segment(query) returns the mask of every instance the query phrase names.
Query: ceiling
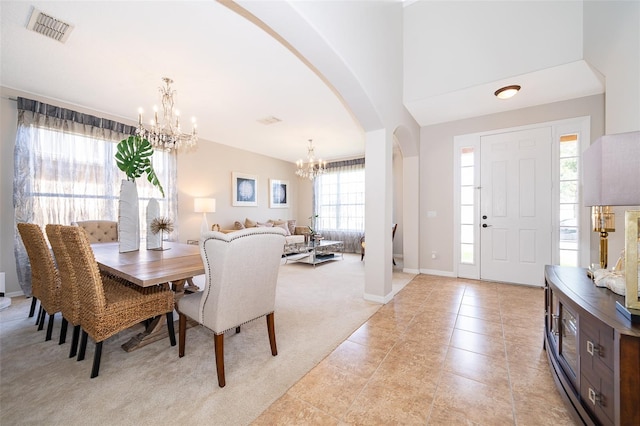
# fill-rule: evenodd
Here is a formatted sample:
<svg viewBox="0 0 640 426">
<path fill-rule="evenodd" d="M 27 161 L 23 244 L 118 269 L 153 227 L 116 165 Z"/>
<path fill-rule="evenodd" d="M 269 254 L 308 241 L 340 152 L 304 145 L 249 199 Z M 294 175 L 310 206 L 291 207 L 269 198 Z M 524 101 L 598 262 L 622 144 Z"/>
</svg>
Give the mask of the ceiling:
<svg viewBox="0 0 640 426">
<path fill-rule="evenodd" d="M 306 156 L 308 139 L 313 139 L 317 157 L 324 159 L 353 157 L 364 153 L 363 131 L 331 90 L 297 58 L 262 30 L 234 12 L 214 1 L 165 2 L 132 1 L 100 2 L 88 1 L 38 2 L 1 0 L 1 85 L 104 113 L 136 124 L 139 107 L 144 109 L 143 120 L 147 123 L 154 105 L 160 106 L 158 89 L 164 76 L 172 78 L 176 92 L 176 107 L 180 110 L 183 126 L 189 129 L 191 116 L 197 118 L 199 138 L 224 144 L 293 162 Z M 55 18 L 75 26 L 65 44 L 26 29 L 33 6 Z M 267 117 L 278 117 L 282 122 L 266 125 L 258 121 Z"/>
<path fill-rule="evenodd" d="M 307 139 L 314 139 L 316 156 L 327 160 L 354 157 L 364 154 L 364 131 L 336 96 L 309 68 L 278 42 L 252 23 L 215 1 L 61 1 L 2 1 L 0 5 L 1 23 L 1 86 L 103 113 L 108 117 L 135 124 L 139 108 L 144 110 L 143 121 L 148 122 L 153 105 L 160 105 L 158 90 L 165 76 L 173 79 L 176 92 L 176 106 L 181 112 L 183 126 L 189 128 L 190 117 L 196 116 L 201 143 L 213 141 L 292 162 L 306 156 Z M 463 87 L 451 86 L 445 93 L 431 93 L 412 98 L 408 97 L 405 81 L 406 106 L 421 126 L 591 94 L 602 89 L 598 80 L 583 60 L 557 67 L 520 74 L 521 81 L 534 85 L 536 81 L 550 84 L 557 81 L 558 72 L 564 73 L 561 80 L 575 83 L 567 93 L 554 91 L 552 96 L 543 96 L 540 90 L 512 103 L 496 103 L 492 94 L 499 79 Z M 33 7 L 75 26 L 67 41 L 61 43 L 26 29 Z M 274 116 L 283 121 L 265 126 L 260 120 Z"/>
</svg>

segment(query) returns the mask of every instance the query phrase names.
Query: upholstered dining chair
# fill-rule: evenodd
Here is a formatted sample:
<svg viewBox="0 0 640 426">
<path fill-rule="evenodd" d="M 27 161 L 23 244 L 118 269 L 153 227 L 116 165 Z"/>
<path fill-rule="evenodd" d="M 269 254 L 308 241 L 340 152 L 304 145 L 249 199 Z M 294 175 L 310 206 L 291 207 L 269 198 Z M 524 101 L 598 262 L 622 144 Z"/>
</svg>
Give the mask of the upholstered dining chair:
<svg viewBox="0 0 640 426">
<path fill-rule="evenodd" d="M 72 259 L 72 270 L 79 290 L 80 312 L 80 321 L 82 332 L 80 347 L 78 351 L 78 360 L 84 359 L 88 335 L 96 342 L 91 378 L 98 377 L 103 342 L 108 338 L 138 323 L 159 315 L 166 315 L 171 346 L 176 345 L 173 323 L 174 293 L 167 287 L 154 286 L 143 288 L 127 281 L 101 274 L 89 242 L 89 237 L 83 228 L 76 226 L 60 226 L 60 232 L 66 251 Z"/>
<path fill-rule="evenodd" d="M 72 224 L 80 227 L 86 230 L 91 244 L 97 243 L 116 242 L 118 241 L 118 225 L 116 221 L 102 220 L 87 220 L 85 221 L 81 221 L 73 222 Z"/>
<path fill-rule="evenodd" d="M 35 298 L 40 301 L 41 309 L 38 322 L 38 330 L 43 330 L 45 317 L 48 313 L 49 317 L 45 341 L 51 340 L 55 314 L 61 311 L 60 282 L 60 277 L 51 252 L 47 244 L 43 231 L 39 225 L 32 223 L 18 223 L 17 227 L 26 250 L 29 259 L 31 270 L 32 293 Z M 62 337 L 63 331 L 66 336 L 66 328 L 61 331 L 61 342 L 63 342 Z"/>
<path fill-rule="evenodd" d="M 364 235 L 360 238 L 361 252 L 361 261 L 363 260 L 365 253 L 365 249 L 366 245 L 365 241 L 365 237 Z M 393 242 L 397 228 L 397 223 L 393 223 L 395 224 L 392 224 L 392 242 Z M 394 267 L 396 264 L 395 259 L 392 256 L 392 260 Z"/>
<path fill-rule="evenodd" d="M 285 236 L 285 230 L 274 227 L 249 228 L 226 234 L 218 232 L 208 232 L 201 235 L 200 248 L 205 270 L 205 283 L 203 291 L 184 295 L 178 302 L 177 309 L 179 316 L 179 358 L 185 355 L 186 329 L 186 321 L 189 317 L 214 332 L 214 345 L 218 383 L 220 387 L 225 387 L 224 346 L 224 333 L 252 320 L 265 316 L 272 355 L 277 356 L 274 316 L 276 287 Z"/>
<path fill-rule="evenodd" d="M 80 332 L 80 307 L 79 292 L 72 265 L 73 261 L 66 249 L 66 247 L 62 239 L 61 230 L 62 225 L 48 224 L 45 229 L 58 266 L 58 271 L 60 276 L 61 288 L 61 309 L 63 320 L 63 325 L 68 322 L 74 327 L 71 346 L 69 354 L 69 358 L 74 357 L 77 353 L 78 343 Z M 66 337 L 61 334 L 60 339 L 63 343 Z M 66 332 L 66 327 L 63 327 Z"/>
</svg>

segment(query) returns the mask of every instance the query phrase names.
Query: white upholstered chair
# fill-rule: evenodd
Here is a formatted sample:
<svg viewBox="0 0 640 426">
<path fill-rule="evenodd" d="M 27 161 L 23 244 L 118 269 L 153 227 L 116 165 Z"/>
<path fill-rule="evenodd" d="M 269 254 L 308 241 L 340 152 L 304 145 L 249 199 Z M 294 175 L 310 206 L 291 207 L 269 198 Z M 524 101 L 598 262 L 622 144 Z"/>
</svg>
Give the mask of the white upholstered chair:
<svg viewBox="0 0 640 426">
<path fill-rule="evenodd" d="M 217 373 L 219 386 L 224 387 L 225 381 L 223 339 L 224 333 L 252 320 L 266 316 L 267 326 L 272 355 L 277 355 L 274 320 L 276 286 L 285 237 L 284 229 L 272 228 L 250 228 L 231 233 L 209 232 L 201 235 L 200 248 L 205 270 L 205 286 L 202 291 L 185 295 L 178 301 L 177 310 L 179 314 L 179 357 L 183 357 L 185 352 L 186 318 L 190 318 L 213 331 Z"/>
</svg>

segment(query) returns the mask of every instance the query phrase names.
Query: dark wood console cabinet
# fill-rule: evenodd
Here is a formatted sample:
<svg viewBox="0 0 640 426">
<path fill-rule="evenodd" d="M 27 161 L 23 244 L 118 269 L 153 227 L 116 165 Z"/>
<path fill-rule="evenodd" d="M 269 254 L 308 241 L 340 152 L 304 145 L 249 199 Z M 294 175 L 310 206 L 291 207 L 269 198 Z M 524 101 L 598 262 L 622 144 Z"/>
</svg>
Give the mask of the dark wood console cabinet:
<svg viewBox="0 0 640 426">
<path fill-rule="evenodd" d="M 545 347 L 556 385 L 576 418 L 586 425 L 640 425 L 640 326 L 632 324 L 616 310 L 616 301 L 624 302 L 624 298 L 605 288 L 597 288 L 588 276 L 585 269 L 571 267 L 545 266 Z"/>
</svg>

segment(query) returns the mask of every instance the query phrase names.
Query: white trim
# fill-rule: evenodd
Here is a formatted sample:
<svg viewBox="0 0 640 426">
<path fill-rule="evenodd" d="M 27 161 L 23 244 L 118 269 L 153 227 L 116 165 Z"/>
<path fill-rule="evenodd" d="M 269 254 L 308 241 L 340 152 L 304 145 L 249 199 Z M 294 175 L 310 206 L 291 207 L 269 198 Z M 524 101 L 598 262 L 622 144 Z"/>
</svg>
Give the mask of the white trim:
<svg viewBox="0 0 640 426">
<path fill-rule="evenodd" d="M 363 295 L 364 300 L 373 302 L 377 303 L 386 304 L 392 300 L 394 296 L 393 292 L 390 293 L 383 297 L 366 293 L 364 293 L 364 297 Z"/>
<path fill-rule="evenodd" d="M 479 253 L 477 243 L 480 237 L 479 226 L 474 229 L 474 259 L 472 264 L 464 264 L 460 263 L 460 168 L 460 150 L 464 147 L 472 147 L 474 150 L 474 184 L 476 188 L 480 179 L 480 166 L 479 162 L 480 144 L 480 138 L 474 134 L 454 136 L 454 180 L 453 184 L 454 204 L 454 219 L 453 272 L 452 276 L 476 279 L 480 279 Z M 479 219 L 480 215 L 480 206 L 478 202 L 474 203 L 474 217 Z M 477 188 L 474 193 L 477 201 L 479 193 Z"/>
<path fill-rule="evenodd" d="M 402 271 L 405 273 L 416 274 L 420 274 L 420 270 L 418 269 L 404 268 Z"/>
<path fill-rule="evenodd" d="M 582 166 L 582 153 L 591 145 L 590 128 L 591 121 L 589 115 L 572 119 L 565 120 L 552 126 L 552 144 L 553 148 L 552 155 L 552 181 L 554 185 L 552 191 L 553 196 L 552 205 L 554 214 L 552 225 L 552 262 L 559 265 L 559 239 L 557 233 L 559 229 L 559 186 L 555 183 L 559 182 L 559 139 L 561 135 L 574 133 L 578 134 L 579 145 L 578 170 L 579 197 L 577 204 L 582 207 L 578 212 L 578 225 L 580 238 L 578 244 L 579 257 L 577 266 L 588 267 L 590 263 L 590 208 L 583 207 L 582 198 L 582 184 L 584 172 Z"/>
<path fill-rule="evenodd" d="M 423 274 L 434 275 L 438 276 L 451 277 L 455 277 L 456 275 L 451 271 L 446 271 L 427 269 L 420 269 L 420 273 Z"/>
<path fill-rule="evenodd" d="M 14 297 L 19 297 L 24 296 L 24 293 L 21 291 L 15 291 L 17 292 L 5 293 L 5 297 L 13 298 Z"/>
</svg>

